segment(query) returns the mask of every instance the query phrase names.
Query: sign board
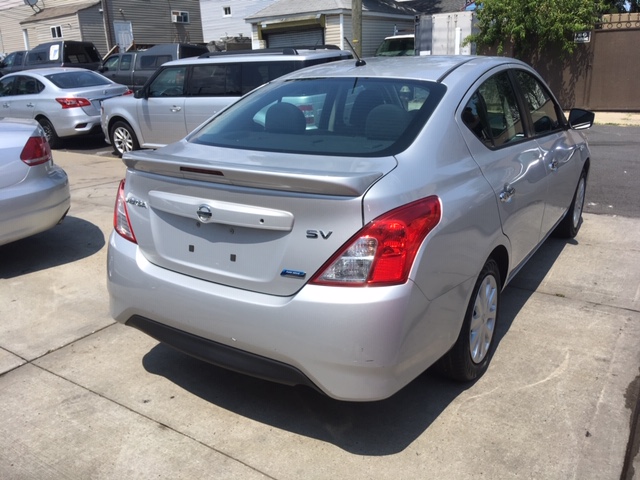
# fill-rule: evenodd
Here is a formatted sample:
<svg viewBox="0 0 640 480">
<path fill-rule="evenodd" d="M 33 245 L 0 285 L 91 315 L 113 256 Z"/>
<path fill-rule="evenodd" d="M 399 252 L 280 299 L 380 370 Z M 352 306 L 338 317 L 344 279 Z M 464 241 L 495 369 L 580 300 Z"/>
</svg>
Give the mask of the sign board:
<svg viewBox="0 0 640 480">
<path fill-rule="evenodd" d="M 589 31 L 584 31 L 580 32 L 576 32 L 574 35 L 574 43 L 590 43 L 591 36 L 591 32 Z"/>
</svg>

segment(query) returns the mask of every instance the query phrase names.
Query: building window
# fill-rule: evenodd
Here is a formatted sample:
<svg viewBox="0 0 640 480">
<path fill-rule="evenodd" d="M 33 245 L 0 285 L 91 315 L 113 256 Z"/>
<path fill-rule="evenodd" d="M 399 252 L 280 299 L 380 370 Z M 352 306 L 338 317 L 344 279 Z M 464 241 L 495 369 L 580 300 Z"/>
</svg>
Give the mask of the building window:
<svg viewBox="0 0 640 480">
<path fill-rule="evenodd" d="M 230 17 L 231 15 L 231 8 L 230 6 L 227 6 L 223 7 L 223 16 L 226 17 Z"/>
<path fill-rule="evenodd" d="M 51 37 L 54 38 L 61 38 L 63 37 L 61 28 L 60 26 L 50 27 L 51 33 Z"/>
</svg>

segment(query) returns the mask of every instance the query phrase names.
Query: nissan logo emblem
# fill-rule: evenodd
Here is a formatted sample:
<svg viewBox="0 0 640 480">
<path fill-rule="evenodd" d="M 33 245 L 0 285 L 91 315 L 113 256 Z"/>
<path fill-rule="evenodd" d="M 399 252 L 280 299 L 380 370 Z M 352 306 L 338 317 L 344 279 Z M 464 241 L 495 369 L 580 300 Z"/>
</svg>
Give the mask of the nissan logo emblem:
<svg viewBox="0 0 640 480">
<path fill-rule="evenodd" d="M 197 215 L 200 221 L 204 223 L 208 222 L 212 217 L 212 212 L 210 207 L 206 205 L 200 205 L 197 211 Z"/>
</svg>

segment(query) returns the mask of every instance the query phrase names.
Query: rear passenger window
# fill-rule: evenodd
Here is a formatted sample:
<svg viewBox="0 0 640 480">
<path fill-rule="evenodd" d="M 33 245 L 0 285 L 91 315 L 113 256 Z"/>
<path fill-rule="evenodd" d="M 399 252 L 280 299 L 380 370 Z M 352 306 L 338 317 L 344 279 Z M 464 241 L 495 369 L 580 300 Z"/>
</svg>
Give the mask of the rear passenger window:
<svg viewBox="0 0 640 480">
<path fill-rule="evenodd" d="M 538 136 L 555 131 L 563 127 L 561 109 L 555 102 L 544 86 L 533 76 L 529 73 L 524 71 L 516 71 L 516 78 L 521 89 L 527 107 L 530 113 L 532 118 L 534 134 Z"/>
<path fill-rule="evenodd" d="M 462 112 L 462 119 L 466 126 L 486 145 L 490 147 L 499 147 L 505 144 L 524 138 L 524 129 L 520 112 L 516 100 L 515 94 L 507 72 L 502 72 L 485 81 L 473 95 Z"/>
<path fill-rule="evenodd" d="M 242 66 L 239 64 L 211 64 L 207 65 L 198 65 L 193 67 L 190 88 L 190 94 L 194 96 L 239 96 L 242 94 L 241 87 L 241 78 Z"/>
</svg>

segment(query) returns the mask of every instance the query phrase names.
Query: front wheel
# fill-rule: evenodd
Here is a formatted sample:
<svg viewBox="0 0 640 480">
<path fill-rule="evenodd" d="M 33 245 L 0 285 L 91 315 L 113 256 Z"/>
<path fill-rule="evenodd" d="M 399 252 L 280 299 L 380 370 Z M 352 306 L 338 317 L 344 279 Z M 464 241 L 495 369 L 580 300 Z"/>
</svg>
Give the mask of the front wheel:
<svg viewBox="0 0 640 480">
<path fill-rule="evenodd" d="M 554 236 L 564 238 L 574 238 L 577 234 L 582 224 L 582 215 L 586 192 L 586 172 L 584 169 L 581 174 L 570 206 L 565 216 L 555 229 L 553 233 Z"/>
<path fill-rule="evenodd" d="M 139 149 L 139 143 L 132 128 L 128 123 L 121 121 L 117 121 L 112 125 L 110 132 L 110 138 L 113 149 L 116 154 L 121 157 L 126 152 L 127 152 Z"/>
<path fill-rule="evenodd" d="M 499 269 L 495 260 L 489 259 L 485 264 L 481 271 L 474 287 L 470 301 L 466 311 L 462 327 L 457 341 L 448 353 L 438 361 L 437 367 L 444 375 L 455 380 L 464 381 L 474 380 L 482 376 L 487 369 L 495 346 L 495 332 L 498 316 L 501 292 L 501 283 Z"/>
</svg>

